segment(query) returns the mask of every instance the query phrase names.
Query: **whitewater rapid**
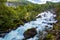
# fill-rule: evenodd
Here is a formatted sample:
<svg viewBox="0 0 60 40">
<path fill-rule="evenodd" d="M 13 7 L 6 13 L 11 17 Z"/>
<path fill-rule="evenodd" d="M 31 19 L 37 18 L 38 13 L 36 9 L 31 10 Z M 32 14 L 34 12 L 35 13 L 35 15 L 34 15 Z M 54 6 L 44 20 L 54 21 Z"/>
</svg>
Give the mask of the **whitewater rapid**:
<svg viewBox="0 0 60 40">
<path fill-rule="evenodd" d="M 60 2 L 60 0 L 28 0 L 26 0 L 35 4 L 46 4 L 47 1 L 50 2 L 56 3 Z"/>
<path fill-rule="evenodd" d="M 39 32 L 42 32 L 43 34 L 43 38 L 45 34 L 46 34 L 48 33 L 44 30 L 48 29 L 46 30 L 52 30 L 53 28 L 53 23 L 56 23 L 58 21 L 56 20 L 55 19 L 56 15 L 52 13 L 49 11 L 46 12 L 43 12 L 39 14 L 36 16 L 38 18 L 34 21 L 31 21 L 27 23 L 23 24 L 25 25 L 20 25 L 20 27 L 19 27 L 15 30 L 13 30 L 6 35 L 4 36 L 6 37 L 2 38 L 0 36 L 0 40 L 22 40 L 24 37 L 23 33 L 27 30 L 31 28 L 36 28 L 37 32 L 37 34 L 32 38 L 26 40 L 38 40 L 39 38 L 37 37 L 42 35 L 39 35 Z M 49 27 L 46 27 L 47 26 Z"/>
</svg>

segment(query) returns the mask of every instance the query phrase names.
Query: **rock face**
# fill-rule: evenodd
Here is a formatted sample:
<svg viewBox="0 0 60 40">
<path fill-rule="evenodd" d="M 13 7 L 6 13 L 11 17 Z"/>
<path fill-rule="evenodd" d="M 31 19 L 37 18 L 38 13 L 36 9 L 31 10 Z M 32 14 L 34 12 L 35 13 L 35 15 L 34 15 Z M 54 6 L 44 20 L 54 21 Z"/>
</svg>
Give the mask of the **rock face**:
<svg viewBox="0 0 60 40">
<path fill-rule="evenodd" d="M 28 30 L 23 33 L 25 34 L 23 34 L 25 38 L 23 39 L 27 39 L 32 38 L 37 34 L 36 28 L 30 28 L 32 29 L 28 29 Z"/>
</svg>

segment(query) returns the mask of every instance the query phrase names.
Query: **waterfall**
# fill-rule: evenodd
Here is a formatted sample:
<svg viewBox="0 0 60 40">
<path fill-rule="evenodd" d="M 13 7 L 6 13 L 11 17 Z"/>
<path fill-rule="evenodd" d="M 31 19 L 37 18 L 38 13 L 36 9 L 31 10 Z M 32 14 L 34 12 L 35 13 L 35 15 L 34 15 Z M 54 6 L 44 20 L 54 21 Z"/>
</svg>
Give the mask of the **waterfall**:
<svg viewBox="0 0 60 40">
<path fill-rule="evenodd" d="M 52 30 L 53 28 L 53 23 L 56 23 L 57 21 L 58 20 L 53 19 L 57 16 L 49 11 L 46 12 L 43 12 L 39 14 L 36 16 L 37 18 L 35 21 L 31 21 L 27 23 L 23 24 L 25 25 L 20 25 L 20 27 L 19 27 L 15 30 L 13 30 L 6 35 L 5 36 L 4 38 L 0 38 L 0 40 L 22 40 L 24 37 L 23 33 L 27 30 L 31 28 L 36 28 L 37 34 L 32 38 L 26 39 L 29 40 L 38 40 L 39 38 L 37 37 L 41 36 L 40 33 L 42 32 L 43 33 L 43 37 L 46 36 L 44 35 L 48 33 L 44 30 Z M 47 26 L 47 27 L 46 28 L 46 26 Z"/>
</svg>

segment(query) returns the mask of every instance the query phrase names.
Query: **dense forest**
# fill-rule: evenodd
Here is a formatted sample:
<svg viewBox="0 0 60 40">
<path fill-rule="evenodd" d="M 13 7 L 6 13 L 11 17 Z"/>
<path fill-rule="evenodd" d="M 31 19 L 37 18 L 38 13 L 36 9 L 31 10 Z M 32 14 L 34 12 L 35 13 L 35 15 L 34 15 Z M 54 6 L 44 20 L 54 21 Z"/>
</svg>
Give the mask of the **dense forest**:
<svg viewBox="0 0 60 40">
<path fill-rule="evenodd" d="M 52 29 L 47 36 L 45 36 L 47 37 L 43 39 L 46 40 L 59 40 L 60 38 L 60 3 L 56 3 L 48 2 L 45 4 L 33 4 L 29 2 L 23 3 L 22 3 L 19 5 L 15 7 L 10 6 L 12 7 L 6 6 L 5 2 L 6 4 L 6 1 L 2 2 L 4 1 L 0 1 L 0 34 L 6 32 L 8 32 L 15 29 L 21 25 L 23 25 L 23 24 L 32 20 L 35 20 L 37 15 L 42 12 L 45 11 L 49 10 L 54 9 L 56 16 L 57 14 L 56 20 L 57 20 L 59 21 L 55 24 L 54 25 L 53 31 Z M 21 6 L 21 4 L 22 4 L 22 5 Z M 42 39 L 41 38 L 41 40 L 42 40 Z"/>
</svg>

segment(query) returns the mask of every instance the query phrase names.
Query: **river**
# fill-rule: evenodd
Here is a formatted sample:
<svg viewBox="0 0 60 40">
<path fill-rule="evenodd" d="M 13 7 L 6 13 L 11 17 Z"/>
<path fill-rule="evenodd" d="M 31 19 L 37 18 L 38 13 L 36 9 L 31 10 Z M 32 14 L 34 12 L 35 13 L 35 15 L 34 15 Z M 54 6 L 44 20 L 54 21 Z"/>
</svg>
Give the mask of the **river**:
<svg viewBox="0 0 60 40">
<path fill-rule="evenodd" d="M 34 21 L 31 21 L 27 23 L 23 24 L 25 25 L 20 25 L 20 27 L 19 27 L 15 30 L 13 30 L 6 35 L 4 36 L 6 37 L 2 38 L 0 36 L 0 40 L 22 40 L 24 37 L 23 33 L 27 30 L 32 28 L 36 28 L 37 34 L 32 38 L 26 39 L 29 40 L 38 40 L 39 38 L 40 35 L 41 37 L 40 33 L 42 32 L 43 33 L 42 36 L 43 34 L 42 38 L 43 37 L 47 34 L 49 33 L 45 31 L 48 30 L 52 30 L 53 28 L 53 23 L 56 23 L 58 21 L 56 20 L 55 19 L 56 15 L 52 13 L 49 11 L 46 12 L 43 12 L 39 14 L 36 16 L 38 18 Z M 46 26 L 47 26 L 47 27 L 46 28 Z M 33 34 L 33 33 L 32 32 L 32 34 Z"/>
</svg>

